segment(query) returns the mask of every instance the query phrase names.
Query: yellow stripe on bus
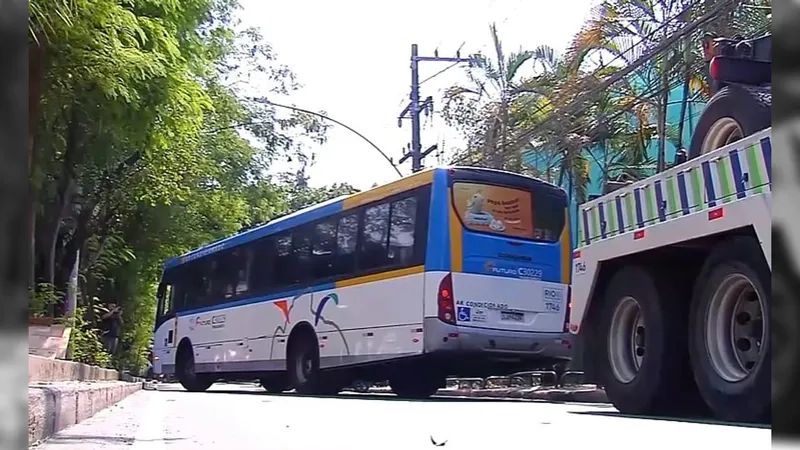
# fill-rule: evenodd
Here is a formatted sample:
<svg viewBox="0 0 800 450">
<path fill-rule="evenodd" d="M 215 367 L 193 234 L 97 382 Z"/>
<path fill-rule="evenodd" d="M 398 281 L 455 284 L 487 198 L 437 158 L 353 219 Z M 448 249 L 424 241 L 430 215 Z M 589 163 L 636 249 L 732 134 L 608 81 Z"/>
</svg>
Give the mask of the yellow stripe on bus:
<svg viewBox="0 0 800 450">
<path fill-rule="evenodd" d="M 374 282 L 387 280 L 415 274 L 419 274 L 424 272 L 424 264 L 412 267 L 374 274 L 338 281 L 335 284 L 337 288 L 349 287 Z"/>
<path fill-rule="evenodd" d="M 450 200 L 452 197 L 452 189 L 449 189 L 448 196 L 449 224 L 451 265 L 451 272 L 462 272 L 463 268 L 463 250 L 462 225 L 458 217 L 455 209 Z"/>
<path fill-rule="evenodd" d="M 569 285 L 571 282 L 572 252 L 571 243 L 571 227 L 568 208 L 565 208 L 565 224 L 560 238 L 561 252 L 561 283 Z"/>
<path fill-rule="evenodd" d="M 347 210 L 369 203 L 422 186 L 432 183 L 434 173 L 433 169 L 428 169 L 393 182 L 364 192 L 358 193 L 343 199 L 343 210 Z"/>
</svg>

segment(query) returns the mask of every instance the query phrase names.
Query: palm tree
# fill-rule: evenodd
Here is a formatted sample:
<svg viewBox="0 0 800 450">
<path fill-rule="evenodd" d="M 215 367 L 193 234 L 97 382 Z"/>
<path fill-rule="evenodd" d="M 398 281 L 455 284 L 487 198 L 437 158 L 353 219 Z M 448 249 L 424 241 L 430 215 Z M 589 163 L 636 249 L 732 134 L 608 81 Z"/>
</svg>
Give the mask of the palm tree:
<svg viewBox="0 0 800 450">
<path fill-rule="evenodd" d="M 506 55 L 495 24 L 491 24 L 490 29 L 494 50 L 494 59 L 479 53 L 471 56 L 472 62 L 467 71 L 469 86 L 457 85 L 453 86 L 446 91 L 443 113 L 448 124 L 457 126 L 468 138 L 468 148 L 458 158 L 494 168 L 520 169 L 519 158 L 513 157 L 520 150 L 510 145 L 515 121 L 512 115 L 513 105 L 517 98 L 532 91 L 520 78 L 520 68 L 536 57 L 537 53 L 533 51 L 520 50 Z"/>
</svg>

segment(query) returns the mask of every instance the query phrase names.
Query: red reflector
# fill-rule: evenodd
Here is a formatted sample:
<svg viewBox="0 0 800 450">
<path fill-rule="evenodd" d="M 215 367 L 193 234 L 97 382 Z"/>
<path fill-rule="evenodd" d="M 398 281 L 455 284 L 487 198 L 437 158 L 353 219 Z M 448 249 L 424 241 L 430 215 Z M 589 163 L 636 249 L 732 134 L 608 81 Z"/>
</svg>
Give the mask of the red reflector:
<svg viewBox="0 0 800 450">
<path fill-rule="evenodd" d="M 578 326 L 574 324 L 570 324 L 570 326 L 569 327 L 571 332 L 577 332 L 578 330 Z"/>
<path fill-rule="evenodd" d="M 633 239 L 636 240 L 643 239 L 645 236 L 645 230 L 638 230 L 634 232 Z"/>
<path fill-rule="evenodd" d="M 573 254 L 573 258 L 580 258 L 581 256 L 581 251 L 579 250 L 575 250 Z"/>
<path fill-rule="evenodd" d="M 718 209 L 712 210 L 708 212 L 708 221 L 713 220 L 721 218 L 724 216 L 724 211 L 723 207 Z"/>
<path fill-rule="evenodd" d="M 450 298 L 450 294 L 448 290 L 446 289 L 442 289 L 441 292 L 441 296 L 445 298 Z"/>
</svg>

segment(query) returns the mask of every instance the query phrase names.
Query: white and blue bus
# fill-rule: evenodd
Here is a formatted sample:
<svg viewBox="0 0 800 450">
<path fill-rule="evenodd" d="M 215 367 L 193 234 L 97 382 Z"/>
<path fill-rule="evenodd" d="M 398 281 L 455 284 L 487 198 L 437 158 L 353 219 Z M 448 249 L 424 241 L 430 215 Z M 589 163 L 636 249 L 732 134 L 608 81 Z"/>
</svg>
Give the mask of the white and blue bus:
<svg viewBox="0 0 800 450">
<path fill-rule="evenodd" d="M 203 391 L 219 379 L 257 379 L 271 393 L 295 389 L 298 393 L 334 394 L 355 380 L 388 381 L 396 395 L 411 398 L 429 397 L 445 384 L 446 376 L 483 376 L 509 373 L 570 360 L 571 350 L 567 329 L 571 247 L 566 194 L 560 188 L 542 181 L 502 171 L 472 168 L 442 168 L 427 170 L 374 189 L 312 206 L 167 261 L 159 288 L 155 339 L 155 373 L 174 375 L 188 391 Z"/>
</svg>

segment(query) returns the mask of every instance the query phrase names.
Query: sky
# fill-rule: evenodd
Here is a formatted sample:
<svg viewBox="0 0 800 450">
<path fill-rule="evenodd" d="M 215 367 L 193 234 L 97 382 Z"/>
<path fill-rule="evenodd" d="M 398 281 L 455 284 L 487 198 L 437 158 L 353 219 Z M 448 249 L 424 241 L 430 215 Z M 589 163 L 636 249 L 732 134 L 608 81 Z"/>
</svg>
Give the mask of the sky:
<svg viewBox="0 0 800 450">
<path fill-rule="evenodd" d="M 243 26 L 259 28 L 276 53 L 279 62 L 290 67 L 303 87 L 288 97 L 275 99 L 301 108 L 320 111 L 360 132 L 397 162 L 411 138 L 411 127 L 407 119 L 399 129 L 397 116 L 408 103 L 410 90 L 410 44 L 417 43 L 420 56 L 432 56 L 437 48 L 440 56 L 453 56 L 460 47 L 462 57 L 477 52 L 493 55 L 489 25 L 496 22 L 505 53 L 548 45 L 560 51 L 566 48 L 574 34 L 579 30 L 596 0 L 410 0 L 398 1 L 334 0 L 241 0 Z M 309 145 L 307 153 L 315 152 L 315 163 L 308 171 L 312 187 L 346 182 L 360 189 L 369 189 L 374 183 L 383 184 L 399 177 L 392 166 L 369 144 L 345 128 L 334 125 L 329 131 L 327 142 L 321 145 Z M 456 131 L 446 126 L 435 113 L 431 119 L 423 119 L 422 149 L 438 143 L 440 149 L 453 149 L 463 142 Z M 442 94 L 447 87 L 464 81 L 463 68 L 455 67 L 422 84 L 421 97 L 433 96 L 435 111 L 442 107 Z M 446 68 L 450 64 L 439 62 L 420 63 L 420 80 L 424 79 Z M 430 167 L 447 162 L 430 156 L 424 163 Z M 403 175 L 411 174 L 410 161 L 398 166 Z M 272 167 L 276 171 L 291 169 L 285 162 Z"/>
</svg>

